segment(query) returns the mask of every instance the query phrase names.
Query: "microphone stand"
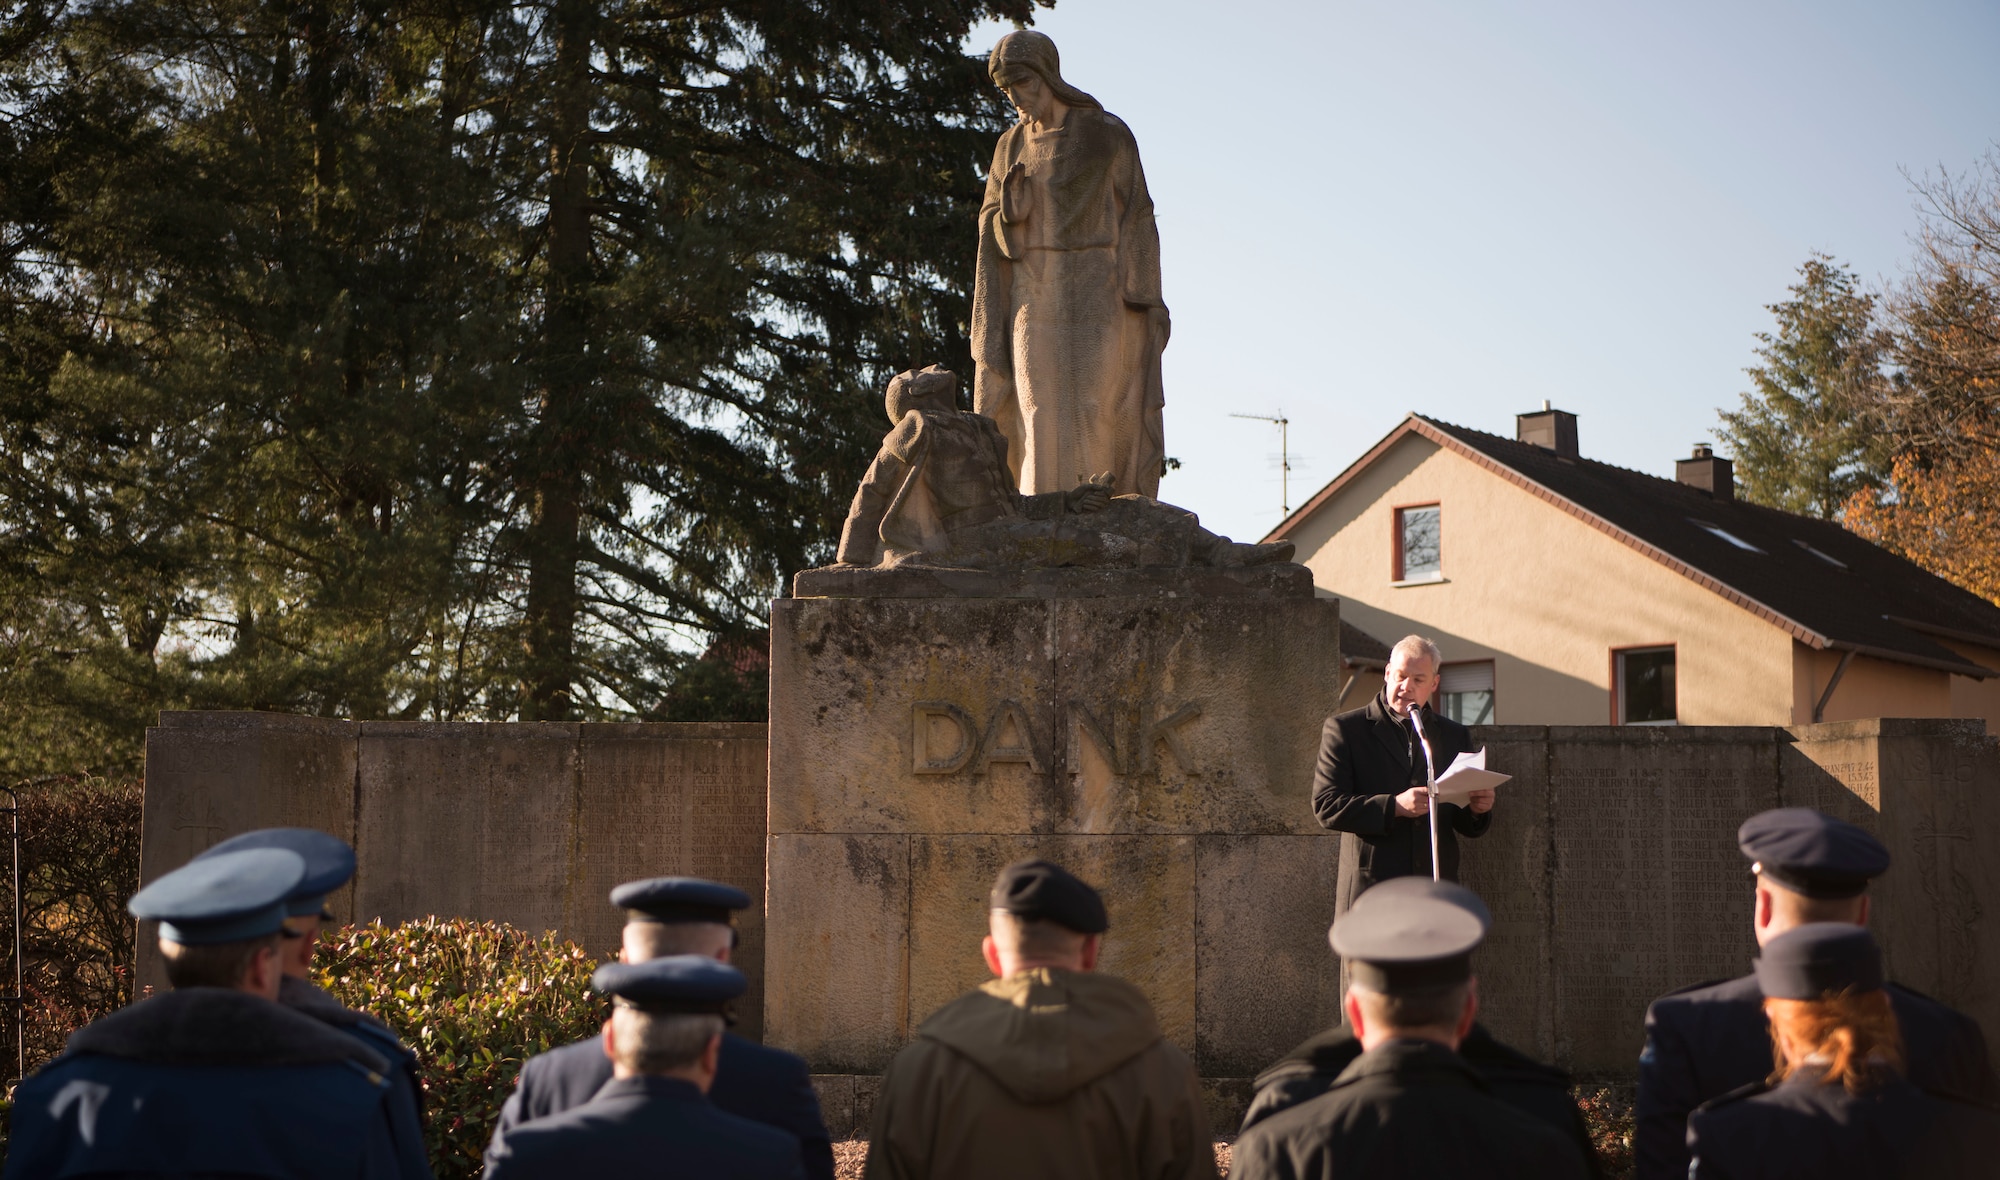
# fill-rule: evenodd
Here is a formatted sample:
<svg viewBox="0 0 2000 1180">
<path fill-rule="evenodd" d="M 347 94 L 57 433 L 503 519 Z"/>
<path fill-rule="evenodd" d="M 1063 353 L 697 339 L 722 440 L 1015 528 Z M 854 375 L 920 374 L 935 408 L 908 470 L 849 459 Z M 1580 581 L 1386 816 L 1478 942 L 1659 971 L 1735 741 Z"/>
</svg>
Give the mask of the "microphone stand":
<svg viewBox="0 0 2000 1180">
<path fill-rule="evenodd" d="M 1441 881 L 1441 868 L 1439 858 L 1439 840 L 1437 810 L 1437 790 L 1435 760 L 1434 753 L 1421 719 L 1421 704 L 1411 706 L 1410 714 L 1413 725 L 1423 747 L 1426 762 L 1430 840 L 1434 881 Z"/>
</svg>

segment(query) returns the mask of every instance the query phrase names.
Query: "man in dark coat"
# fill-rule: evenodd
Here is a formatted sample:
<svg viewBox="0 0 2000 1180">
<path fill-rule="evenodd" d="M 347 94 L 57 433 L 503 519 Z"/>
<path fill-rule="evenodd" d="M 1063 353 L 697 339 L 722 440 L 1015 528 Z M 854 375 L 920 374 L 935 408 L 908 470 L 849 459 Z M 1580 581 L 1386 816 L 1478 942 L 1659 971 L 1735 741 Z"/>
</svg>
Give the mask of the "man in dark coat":
<svg viewBox="0 0 2000 1180">
<path fill-rule="evenodd" d="M 705 956 L 680 954 L 636 964 L 606 963 L 593 976 L 593 988 L 614 998 L 613 1016 L 606 1023 L 600 1049 L 614 1064 L 614 1075 L 588 1102 L 517 1127 L 488 1149 L 486 1180 L 566 1180 L 570 1177 L 668 1175 L 727 1180 L 804 1180 L 796 1139 L 783 1131 L 721 1111 L 706 1096 L 717 1073 L 726 1005 L 748 986 L 740 972 Z"/>
<path fill-rule="evenodd" d="M 1497 1040 L 1482 1024 L 1475 1022 L 1458 1047 L 1458 1052 L 1487 1085 L 1493 1096 L 1547 1123 L 1571 1139 L 1583 1156 L 1593 1178 L 1601 1174 L 1585 1121 L 1571 1093 L 1572 1079 L 1564 1070 L 1543 1063 Z M 1269 1117 L 1325 1093 L 1365 1049 L 1352 1029 L 1342 1024 L 1308 1039 L 1257 1077 L 1255 1094 L 1240 1127 L 1245 1131 Z M 1408 895 L 1434 896 L 1465 909 L 1490 930 L 1490 910 L 1476 894 L 1460 885 L 1406 877 L 1384 883 L 1356 900 L 1363 908 Z"/>
<path fill-rule="evenodd" d="M 296 853 L 306 862 L 306 875 L 286 898 L 286 919 L 279 946 L 280 976 L 278 1003 L 338 1030 L 384 1058 L 391 1067 L 385 1072 L 392 1091 L 391 1124 L 401 1171 L 410 1178 L 431 1176 L 423 1129 L 422 1092 L 416 1058 L 390 1027 L 372 1015 L 347 1008 L 314 982 L 312 964 L 323 922 L 332 918 L 326 911 L 326 896 L 347 883 L 354 875 L 357 860 L 351 845 L 327 833 L 307 828 L 272 828 L 252 831 L 220 842 L 195 858 L 199 860 L 249 848 L 282 848 Z"/>
<path fill-rule="evenodd" d="M 783 1130 L 797 1139 L 807 1180 L 833 1180 L 833 1152 L 806 1064 L 797 1056 L 725 1031 L 708 1100 L 719 1110 Z M 620 960 L 631 965 L 667 955 L 694 953 L 727 963 L 736 941 L 731 912 L 749 907 L 750 897 L 739 889 L 716 882 L 684 877 L 662 877 L 626 883 L 611 891 L 611 904 L 627 911 Z M 599 1036 L 533 1057 L 524 1064 L 514 1092 L 504 1103 L 493 1141 L 499 1143 L 518 1125 L 588 1103 L 612 1077 L 612 1066 Z"/>
<path fill-rule="evenodd" d="M 1379 881 L 1407 875 L 1432 876 L 1429 810 L 1427 744 L 1441 776 L 1457 756 L 1473 749 L 1468 729 L 1431 711 L 1426 704 L 1437 688 L 1440 656 L 1435 644 L 1416 635 L 1397 642 L 1386 665 L 1384 690 L 1368 706 L 1326 719 L 1311 803 L 1321 826 L 1344 833 L 1335 911 L 1343 914 L 1356 896 Z M 1475 791 L 1465 808 L 1447 801 L 1438 803 L 1438 858 L 1441 878 L 1456 881 L 1459 862 L 1457 837 L 1478 838 L 1490 827 L 1494 791 Z"/>
<path fill-rule="evenodd" d="M 10 1180 L 52 1176 L 207 1176 L 282 1177 L 293 1180 L 409 1180 L 399 1165 L 391 1125 L 392 1096 L 383 1058 L 350 1037 L 275 1003 L 280 977 L 278 939 L 285 917 L 284 900 L 306 873 L 304 860 L 290 850 L 247 849 L 191 863 L 156 880 L 132 898 L 128 908 L 141 920 L 157 920 L 172 992 L 133 1004 L 76 1032 L 63 1054 L 18 1086 L 5 1175 Z"/>
<path fill-rule="evenodd" d="M 1706 1102 L 1762 1080 L 1773 1070 L 1773 1050 L 1759 983 L 1754 972 L 1737 979 L 1685 988 L 1655 1000 L 1646 1013 L 1646 1044 L 1639 1061 L 1635 1147 L 1638 1180 L 1684 1180 L 1690 1167 L 1685 1131 L 1689 1113 Z M 1863 829 L 1805 808 L 1784 808 L 1755 815 L 1739 828 L 1739 845 L 1755 873 L 1753 927 L 1760 947 L 1802 924 L 1833 921 L 1865 926 L 1869 913 L 1868 882 L 1889 868 L 1888 849 Z M 1915 1086 L 1989 1103 L 1998 1090 L 1981 1029 L 1974 1020 L 1920 993 L 1889 982 L 1886 986 L 1902 1035 L 1909 1081 Z"/>
<path fill-rule="evenodd" d="M 1477 1006 L 1470 956 L 1485 932 L 1475 915 L 1438 897 L 1410 895 L 1357 906 L 1336 922 L 1330 938 L 1353 974 L 1345 999 L 1348 1020 L 1365 1051 L 1340 1074 L 1326 1093 L 1264 1119 L 1244 1133 L 1233 1148 L 1231 1180 L 1349 1180 L 1353 1178 L 1452 1177 L 1456 1180 L 1579 1180 L 1587 1175 L 1584 1155 L 1564 1133 L 1496 1098 L 1480 1075 L 1455 1051 L 1472 1026 Z"/>
</svg>

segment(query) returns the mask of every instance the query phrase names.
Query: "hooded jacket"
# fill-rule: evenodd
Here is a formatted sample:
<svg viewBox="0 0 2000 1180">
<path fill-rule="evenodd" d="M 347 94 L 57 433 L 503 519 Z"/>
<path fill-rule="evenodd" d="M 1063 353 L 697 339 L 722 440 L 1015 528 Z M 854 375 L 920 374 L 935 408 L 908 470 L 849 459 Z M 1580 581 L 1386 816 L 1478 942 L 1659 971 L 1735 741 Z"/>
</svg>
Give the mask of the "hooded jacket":
<svg viewBox="0 0 2000 1180">
<path fill-rule="evenodd" d="M 1216 1176 L 1209 1122 L 1195 1071 L 1185 1054 L 1165 1040 L 1148 1001 L 1130 982 L 1099 974 L 1036 967 L 993 981 L 935 1012 L 891 1064 L 874 1109 L 866 1173 L 869 1180 L 1013 1180 L 1030 1175 L 1042 1180 L 1174 1180 Z"/>
</svg>

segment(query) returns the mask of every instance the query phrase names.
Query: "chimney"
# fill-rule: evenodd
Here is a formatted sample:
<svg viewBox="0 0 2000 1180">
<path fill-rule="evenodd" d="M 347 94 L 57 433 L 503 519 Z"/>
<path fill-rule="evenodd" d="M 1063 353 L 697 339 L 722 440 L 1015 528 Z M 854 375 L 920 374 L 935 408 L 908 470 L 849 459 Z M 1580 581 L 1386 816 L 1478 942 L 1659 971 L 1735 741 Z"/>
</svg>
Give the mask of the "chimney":
<svg viewBox="0 0 2000 1180">
<path fill-rule="evenodd" d="M 1541 411 L 1517 415 L 1517 440 L 1551 450 L 1561 457 L 1574 460 L 1579 457 L 1576 414 L 1552 409 L 1549 401 L 1543 400 Z"/>
<path fill-rule="evenodd" d="M 1720 500 L 1734 500 L 1733 464 L 1731 460 L 1713 456 L 1710 444 L 1702 443 L 1694 445 L 1692 458 L 1677 460 L 1677 482 L 1699 489 Z"/>
</svg>

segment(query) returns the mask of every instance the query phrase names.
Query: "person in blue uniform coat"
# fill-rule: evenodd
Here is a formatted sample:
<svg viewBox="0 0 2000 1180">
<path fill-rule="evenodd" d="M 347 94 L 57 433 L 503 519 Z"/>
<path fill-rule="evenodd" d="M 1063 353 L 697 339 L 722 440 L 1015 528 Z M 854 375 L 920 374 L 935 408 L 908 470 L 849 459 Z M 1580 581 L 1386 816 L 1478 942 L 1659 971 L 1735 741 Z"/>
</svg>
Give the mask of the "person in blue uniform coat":
<svg viewBox="0 0 2000 1180">
<path fill-rule="evenodd" d="M 1635 1149 L 1638 1180 L 1684 1180 L 1689 1170 L 1685 1123 L 1690 1112 L 1705 1102 L 1765 1078 L 1773 1069 L 1772 1043 L 1757 975 L 1682 989 L 1655 1000 L 1646 1013 L 1646 1041 L 1639 1063 Z M 1753 928 L 1760 947 L 1799 925 L 1830 921 L 1864 926 L 1869 917 L 1868 883 L 1889 868 L 1889 851 L 1865 830 L 1810 809 L 1786 807 L 1754 815 L 1739 828 L 1739 845 L 1755 876 Z M 1987 1103 L 1999 1092 L 1978 1023 L 1921 993 L 1888 982 L 1883 990 L 1895 1013 L 1904 1046 L 1907 1077 L 1915 1085 Z"/>
<path fill-rule="evenodd" d="M 688 877 L 662 877 L 625 883 L 610 892 L 611 904 L 626 911 L 620 959 L 630 965 L 669 955 L 698 954 L 727 964 L 736 941 L 731 913 L 751 905 L 744 891 L 721 883 Z M 787 1132 L 797 1138 L 808 1180 L 833 1180 L 832 1145 L 803 1059 L 725 1031 L 709 1100 L 719 1109 Z M 612 1068 L 598 1037 L 535 1056 L 526 1062 L 496 1124 L 495 1142 L 503 1141 L 514 1127 L 586 1103 L 612 1078 Z"/>
<path fill-rule="evenodd" d="M 61 1055 L 20 1084 L 16 1092 L 5 1177 L 9 1180 L 79 1176 L 200 1176 L 283 1177 L 289 1180 L 403 1180 L 392 1133 L 387 1061 L 354 1039 L 278 1004 L 280 932 L 287 912 L 284 902 L 306 874 L 305 860 L 289 849 L 243 849 L 192 863 L 156 880 L 132 898 L 128 908 L 140 920 L 156 920 L 172 992 L 137 1002 L 76 1032 Z"/>
<path fill-rule="evenodd" d="M 1755 970 L 1776 1049 L 1778 1068 L 1772 1080 L 1747 1086 L 1701 1106 L 1688 1118 L 1691 1180 L 1875 1180 L 1894 1177 L 1959 1180 L 1994 1176 L 2000 1143 L 2000 1111 L 1924 1092 L 1904 1077 L 1897 1008 L 1885 989 L 1880 951 L 1868 931 L 1848 922 L 1802 924 L 1765 944 Z"/>
<path fill-rule="evenodd" d="M 613 1063 L 613 1075 L 588 1102 L 514 1128 L 488 1148 L 486 1180 L 550 1180 L 579 1176 L 660 1175 L 695 1176 L 717 1180 L 804 1180 L 796 1138 L 780 1130 L 724 1112 L 706 1097 L 718 1072 L 727 1003 L 744 992 L 747 982 L 738 970 L 703 955 L 678 955 L 633 964 L 611 963 L 597 969 L 592 987 L 613 999 L 613 1012 L 604 1029 L 600 1050 Z"/>
<path fill-rule="evenodd" d="M 285 900 L 287 915 L 279 944 L 281 973 L 277 1002 L 351 1036 L 389 1062 L 388 1078 L 395 1100 L 391 1103 L 392 1130 L 403 1175 L 411 1177 L 431 1177 L 423 1129 L 422 1090 L 415 1055 L 391 1028 L 375 1017 L 346 1007 L 314 982 L 313 960 L 323 923 L 332 917 L 326 910 L 326 896 L 347 883 L 354 875 L 357 860 L 351 845 L 327 833 L 305 828 L 258 829 L 223 841 L 198 856 L 198 860 L 249 848 L 282 848 L 297 853 L 306 863 L 306 874 Z"/>
</svg>

